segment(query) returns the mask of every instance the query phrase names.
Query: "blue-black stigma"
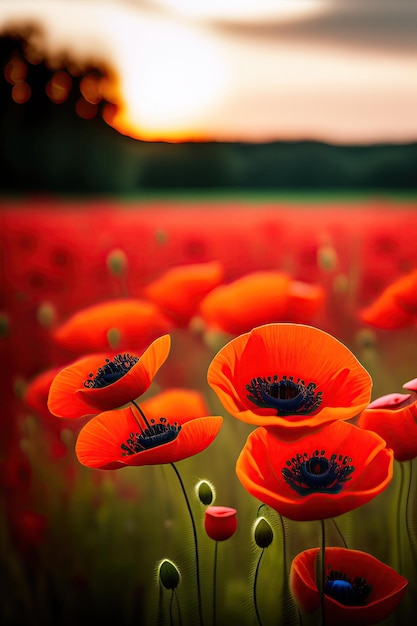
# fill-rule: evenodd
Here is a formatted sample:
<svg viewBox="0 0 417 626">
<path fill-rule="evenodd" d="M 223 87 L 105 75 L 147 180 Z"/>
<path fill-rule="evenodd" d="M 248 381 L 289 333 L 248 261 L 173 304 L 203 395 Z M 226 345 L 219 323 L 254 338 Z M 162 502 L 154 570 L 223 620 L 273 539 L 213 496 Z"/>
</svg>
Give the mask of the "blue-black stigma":
<svg viewBox="0 0 417 626">
<path fill-rule="evenodd" d="M 121 444 L 122 456 L 127 456 L 168 443 L 176 438 L 181 430 L 181 426 L 175 421 L 172 425 L 162 416 L 156 424 L 154 419 L 150 419 L 150 423 L 146 421 L 147 426 L 139 432 L 134 433 L 130 433 L 130 436 L 125 443 Z"/>
<path fill-rule="evenodd" d="M 347 606 L 364 606 L 372 589 L 372 585 L 368 584 L 365 578 L 358 576 L 351 580 L 342 572 L 331 570 L 325 580 L 324 593 L 328 596 L 334 599 L 340 603 Z"/>
<path fill-rule="evenodd" d="M 298 415 L 306 415 L 315 411 L 320 405 L 322 401 L 322 391 L 315 392 L 317 385 L 313 382 L 306 384 L 302 379 L 298 379 L 295 383 L 293 376 L 279 378 L 276 374 L 273 377 L 269 376 L 265 378 L 258 377 L 251 380 L 251 384 L 246 384 L 246 390 L 249 392 L 248 399 L 259 407 L 274 409 L 279 416 Z"/>
<path fill-rule="evenodd" d="M 326 493 L 335 494 L 341 491 L 345 482 L 351 479 L 351 475 L 355 468 L 351 465 L 352 459 L 347 456 L 332 454 L 329 460 L 325 455 L 325 450 L 320 451 L 316 450 L 311 456 L 306 453 L 298 454 L 290 460 L 286 461 L 287 467 L 282 468 L 282 475 L 289 486 L 303 496 L 313 493 Z"/>
<path fill-rule="evenodd" d="M 116 355 L 113 360 L 107 359 L 104 365 L 98 368 L 96 376 L 92 373 L 89 374 L 89 379 L 84 381 L 84 386 L 88 388 L 103 388 L 115 382 L 125 375 L 139 360 L 139 357 L 125 353 Z"/>
</svg>

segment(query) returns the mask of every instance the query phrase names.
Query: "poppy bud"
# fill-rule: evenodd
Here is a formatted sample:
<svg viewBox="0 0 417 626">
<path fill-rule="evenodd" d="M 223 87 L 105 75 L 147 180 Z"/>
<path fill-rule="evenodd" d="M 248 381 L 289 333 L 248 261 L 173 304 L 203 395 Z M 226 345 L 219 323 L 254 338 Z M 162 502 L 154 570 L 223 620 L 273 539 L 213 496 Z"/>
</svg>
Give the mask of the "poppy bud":
<svg viewBox="0 0 417 626">
<path fill-rule="evenodd" d="M 39 324 L 44 327 L 48 328 L 52 327 L 55 321 L 56 317 L 56 310 L 53 304 L 48 302 L 44 302 L 39 305 L 36 313 L 36 317 Z"/>
<path fill-rule="evenodd" d="M 198 497 L 200 501 L 203 505 L 210 505 L 214 501 L 215 497 L 215 489 L 213 485 L 207 481 L 203 480 L 196 485 L 196 490 Z"/>
<path fill-rule="evenodd" d="M 205 512 L 205 529 L 209 537 L 217 541 L 222 541 L 231 537 L 236 530 L 237 526 L 236 509 L 222 506 L 209 506 Z"/>
<path fill-rule="evenodd" d="M 254 539 L 258 547 L 262 548 L 266 548 L 272 543 L 273 539 L 273 531 L 271 526 L 269 522 L 263 517 L 259 517 L 255 522 L 253 527 Z"/>
<path fill-rule="evenodd" d="M 168 590 L 172 590 L 176 589 L 179 584 L 180 580 L 180 573 L 178 569 L 175 564 L 171 561 L 167 559 L 163 559 L 159 564 L 158 569 L 158 579 L 161 584 Z"/>
<path fill-rule="evenodd" d="M 120 249 L 115 249 L 108 253 L 107 260 L 107 267 L 112 275 L 119 276 L 125 272 L 128 266 L 128 260 L 126 255 L 124 251 Z"/>
</svg>

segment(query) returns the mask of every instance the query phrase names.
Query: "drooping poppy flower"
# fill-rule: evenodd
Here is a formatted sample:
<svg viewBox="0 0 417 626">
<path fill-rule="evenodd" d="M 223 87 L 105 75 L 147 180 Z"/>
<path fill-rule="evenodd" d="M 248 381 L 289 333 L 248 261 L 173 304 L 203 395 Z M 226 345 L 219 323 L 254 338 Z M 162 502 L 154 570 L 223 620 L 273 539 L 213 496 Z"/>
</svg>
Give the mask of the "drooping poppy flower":
<svg viewBox="0 0 417 626">
<path fill-rule="evenodd" d="M 346 346 L 327 333 L 311 326 L 283 323 L 264 325 L 234 339 L 224 346 L 213 359 L 208 370 L 208 381 L 226 410 L 240 420 L 260 426 L 273 426 L 280 429 L 280 435 L 284 438 L 298 437 L 308 430 L 313 430 L 333 421 L 351 419 L 367 406 L 370 399 L 372 382 L 368 373 Z"/>
<path fill-rule="evenodd" d="M 48 408 L 55 416 L 67 418 L 77 418 L 122 406 L 142 395 L 149 387 L 158 370 L 165 361 L 169 353 L 171 342 L 169 334 L 154 340 L 141 356 L 127 354 L 117 355 L 111 360 L 109 358 L 103 359 L 103 355 L 91 355 L 80 359 L 71 365 L 61 370 L 51 384 L 48 401 Z"/>
<path fill-rule="evenodd" d="M 357 423 L 359 427 L 373 431 L 380 435 L 394 452 L 394 457 L 400 462 L 414 459 L 417 455 L 417 378 L 402 386 L 411 392 L 406 394 L 392 393 L 380 397 L 368 405 L 360 415 Z"/>
<path fill-rule="evenodd" d="M 91 419 L 80 431 L 75 448 L 78 460 L 87 467 L 99 469 L 119 469 L 126 466 L 139 466 L 172 463 L 192 456 L 206 449 L 216 437 L 221 427 L 223 419 L 221 416 L 212 416 L 191 418 L 180 413 L 175 419 L 168 419 L 160 414 L 156 417 L 147 416 L 134 405 L 126 408 L 102 413 Z"/>
<path fill-rule="evenodd" d="M 280 321 L 299 322 L 309 322 L 321 307 L 324 299 L 324 292 L 321 287 L 305 284 L 298 281 L 294 281 L 285 273 L 274 271 L 261 271 L 250 273 L 230 283 L 216 287 L 202 300 L 200 307 L 200 313 L 207 327 L 217 329 L 235 335 L 247 332 L 253 327 L 263 324 Z"/>
<path fill-rule="evenodd" d="M 213 262 L 176 266 L 169 269 L 161 276 L 144 288 L 144 296 L 155 304 L 179 326 L 185 326 L 198 312 L 198 308 L 201 301 L 210 291 L 222 282 L 224 273 L 222 264 L 217 261 Z"/>
<path fill-rule="evenodd" d="M 172 323 L 155 304 L 144 300 L 132 298 L 108 301 L 80 310 L 52 332 L 52 337 L 58 345 L 74 353 L 81 354 L 97 351 L 104 351 L 115 348 L 119 351 L 125 351 L 133 347 L 142 348 L 159 336 L 169 332 L 172 327 Z"/>
<path fill-rule="evenodd" d="M 417 269 L 400 278 L 386 287 L 375 301 L 368 306 L 363 308 L 359 313 L 359 317 L 361 321 L 374 327 L 382 329 L 397 329 L 414 325 L 417 319 Z"/>
<path fill-rule="evenodd" d="M 361 429 L 347 422 L 339 421 L 292 442 L 281 441 L 274 428 L 257 428 L 250 434 L 236 464 L 236 473 L 241 483 L 249 493 L 287 518 L 299 521 L 308 521 L 334 517 L 364 505 L 384 490 L 391 481 L 393 473 L 393 451 L 387 448 L 384 440 L 375 433 Z"/>
<path fill-rule="evenodd" d="M 324 608 L 326 625 L 331 626 L 368 626 L 379 623 L 386 619 L 400 603 L 406 592 L 408 581 L 393 569 L 369 554 L 361 551 L 335 547 L 326 547 L 325 552 Z M 320 607 L 320 597 L 316 580 L 316 564 L 319 548 L 312 548 L 299 553 L 293 560 L 290 573 L 290 587 L 300 609 L 311 614 Z"/>
<path fill-rule="evenodd" d="M 229 539 L 235 532 L 237 528 L 237 511 L 233 508 L 221 506 L 208 506 L 205 511 L 204 525 L 207 535 L 212 539 L 218 541 L 223 541 Z"/>
</svg>

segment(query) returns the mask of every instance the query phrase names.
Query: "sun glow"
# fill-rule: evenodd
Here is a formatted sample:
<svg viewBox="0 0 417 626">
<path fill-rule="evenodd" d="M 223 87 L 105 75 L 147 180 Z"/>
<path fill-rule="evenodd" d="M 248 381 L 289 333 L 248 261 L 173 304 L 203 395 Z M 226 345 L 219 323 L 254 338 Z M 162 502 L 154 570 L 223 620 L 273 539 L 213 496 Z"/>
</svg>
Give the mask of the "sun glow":
<svg viewBox="0 0 417 626">
<path fill-rule="evenodd" d="M 204 139 L 198 129 L 202 118 L 222 97 L 226 84 L 227 70 L 215 38 L 210 36 L 204 29 L 191 29 L 187 24 L 161 21 L 150 16 L 129 24 L 132 32 L 126 32 L 126 22 L 120 23 L 124 36 L 120 33 L 119 40 L 124 42 L 119 51 L 119 55 L 121 104 L 111 122 L 118 131 L 133 137 L 149 140 L 162 140 L 174 141 L 188 139 Z M 112 29 L 117 28 L 117 22 L 113 22 Z"/>
</svg>

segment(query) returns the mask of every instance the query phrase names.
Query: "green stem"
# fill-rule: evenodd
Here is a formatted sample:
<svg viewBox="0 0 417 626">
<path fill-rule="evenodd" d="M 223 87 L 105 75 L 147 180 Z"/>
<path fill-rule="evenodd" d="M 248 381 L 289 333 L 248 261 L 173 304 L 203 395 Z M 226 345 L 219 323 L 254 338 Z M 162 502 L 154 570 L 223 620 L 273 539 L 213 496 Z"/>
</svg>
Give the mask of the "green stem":
<svg viewBox="0 0 417 626">
<path fill-rule="evenodd" d="M 203 626 L 203 618 L 202 609 L 201 592 L 200 573 L 199 562 L 198 543 L 197 532 L 194 518 L 188 497 L 185 489 L 184 484 L 178 471 L 174 463 L 171 463 L 171 465 L 178 478 L 185 500 L 186 504 L 189 514 L 192 526 L 194 540 L 195 552 L 196 576 L 197 587 L 198 603 L 199 617 L 200 625 Z"/>
<path fill-rule="evenodd" d="M 172 608 L 175 591 L 175 589 L 172 589 L 171 597 L 170 599 L 169 606 L 169 610 L 170 626 L 173 626 L 173 619 Z"/>
<path fill-rule="evenodd" d="M 136 408 L 139 412 L 147 427 L 148 428 L 150 428 L 150 425 L 144 413 L 140 407 L 135 401 L 136 400 L 132 400 L 132 403 Z M 138 421 L 138 424 L 142 431 L 142 428 Z"/>
<path fill-rule="evenodd" d="M 319 554 L 320 561 L 319 568 L 319 588 L 320 594 L 321 616 L 321 622 L 322 626 L 325 626 L 326 622 L 325 615 L 324 590 L 325 584 L 325 548 L 326 544 L 325 531 L 325 522 L 322 518 L 321 523 L 321 546 Z"/>
<path fill-rule="evenodd" d="M 254 576 L 253 591 L 253 597 L 254 605 L 256 616 L 259 626 L 262 626 L 262 622 L 260 616 L 257 601 L 257 584 L 258 574 L 262 558 L 265 548 L 262 548 L 256 567 Z"/>
<path fill-rule="evenodd" d="M 404 467 L 402 462 L 397 462 L 396 466 L 397 465 L 400 477 L 399 485 L 398 490 L 397 519 L 397 527 L 396 531 L 397 539 L 397 561 L 398 571 L 402 572 L 402 567 L 403 563 L 402 554 L 404 514 L 403 506 L 404 490 Z"/>
<path fill-rule="evenodd" d="M 175 596 L 176 600 L 177 608 L 179 622 L 179 626 L 182 626 L 182 617 L 181 613 L 180 608 L 178 597 L 178 595 L 175 591 Z"/>
<path fill-rule="evenodd" d="M 163 593 L 162 586 L 163 585 L 159 584 L 159 597 L 158 608 L 157 625 L 159 626 L 164 623 L 163 622 Z"/>
<path fill-rule="evenodd" d="M 218 541 L 215 541 L 214 561 L 213 570 L 213 626 L 215 626 L 216 622 L 216 591 L 217 565 L 218 545 Z"/>
<path fill-rule="evenodd" d="M 346 541 L 337 523 L 334 518 L 331 518 L 331 520 L 340 538 L 343 543 L 345 549 L 348 549 L 348 546 Z"/>
</svg>

